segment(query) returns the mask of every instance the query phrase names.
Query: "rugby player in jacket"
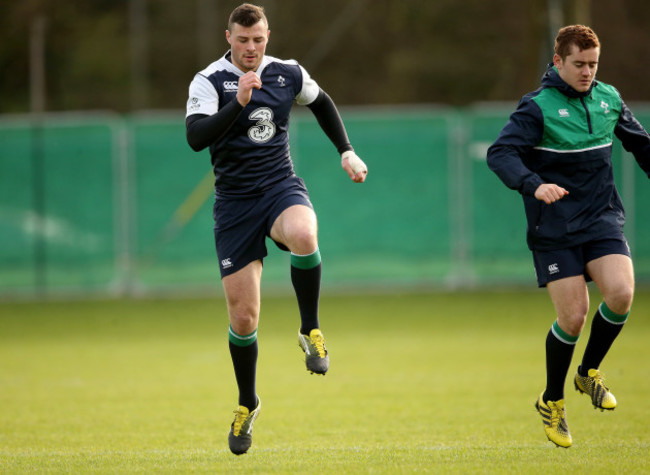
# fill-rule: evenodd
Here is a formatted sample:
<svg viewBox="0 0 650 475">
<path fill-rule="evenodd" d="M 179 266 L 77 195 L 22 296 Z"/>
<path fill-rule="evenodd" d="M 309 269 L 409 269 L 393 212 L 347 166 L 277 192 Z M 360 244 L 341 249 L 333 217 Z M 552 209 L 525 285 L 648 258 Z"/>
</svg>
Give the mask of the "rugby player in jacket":
<svg viewBox="0 0 650 475">
<path fill-rule="evenodd" d="M 524 96 L 486 155 L 488 165 L 509 188 L 519 191 L 523 198 L 527 222 L 527 243 L 532 252 L 539 287 L 546 287 L 556 310 L 557 317 L 546 337 L 546 387 L 534 404 L 542 418 L 547 437 L 558 446 L 569 447 L 572 443 L 564 403 L 564 385 L 576 343 L 585 325 L 589 304 L 587 281 L 594 281 L 603 299 L 594 317 L 585 353 L 574 377 L 575 389 L 589 396 L 594 406 L 602 410 L 613 410 L 618 402 L 605 384 L 599 366 L 629 316 L 634 290 L 633 267 L 629 248 L 623 233 L 625 214 L 621 199 L 615 185 L 611 159 L 614 135 L 620 140 L 625 150 L 633 154 L 640 167 L 650 176 L 650 137 L 625 104 L 615 87 L 595 80 L 600 54 L 600 42 L 591 28 L 581 25 L 572 25 L 560 29 L 555 41 L 555 53 L 538 89 Z"/>
</svg>

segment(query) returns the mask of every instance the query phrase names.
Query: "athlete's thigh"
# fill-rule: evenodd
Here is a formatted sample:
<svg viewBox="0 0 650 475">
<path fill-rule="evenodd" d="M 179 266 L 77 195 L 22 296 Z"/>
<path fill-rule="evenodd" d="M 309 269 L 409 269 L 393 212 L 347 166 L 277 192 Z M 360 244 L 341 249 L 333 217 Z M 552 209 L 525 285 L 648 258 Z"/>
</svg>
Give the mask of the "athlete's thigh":
<svg viewBox="0 0 650 475">
<path fill-rule="evenodd" d="M 621 254 L 609 254 L 590 261 L 586 265 L 587 271 L 598 287 L 608 305 L 616 305 L 611 299 L 623 298 L 631 303 L 631 296 L 634 290 L 635 283 L 634 278 L 634 273 L 632 260 L 629 256 Z M 619 309 L 623 313 L 630 309 Z"/>
<path fill-rule="evenodd" d="M 262 271 L 262 260 L 256 260 L 251 262 L 241 269 L 222 278 L 222 283 L 227 301 L 230 324 L 235 332 L 241 335 L 248 334 L 255 330 L 258 324 L 260 308 L 260 286 Z"/>
<path fill-rule="evenodd" d="M 270 235 L 273 240 L 283 244 L 293 252 L 299 254 L 306 254 L 314 251 L 313 247 L 317 245 L 317 220 L 316 215 L 311 207 L 301 204 L 295 204 L 283 210 L 275 220 L 271 228 Z"/>
</svg>

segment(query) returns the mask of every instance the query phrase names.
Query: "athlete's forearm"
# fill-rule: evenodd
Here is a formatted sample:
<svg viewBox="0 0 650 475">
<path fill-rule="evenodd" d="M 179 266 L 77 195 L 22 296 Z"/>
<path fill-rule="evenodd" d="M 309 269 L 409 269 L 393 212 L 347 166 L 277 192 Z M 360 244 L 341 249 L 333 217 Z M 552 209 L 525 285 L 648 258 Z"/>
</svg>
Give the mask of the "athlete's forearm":
<svg viewBox="0 0 650 475">
<path fill-rule="evenodd" d="M 541 141 L 543 134 L 543 118 L 540 107 L 533 101 L 525 98 L 519 104 L 516 111 L 511 114 L 510 118 L 495 141 L 487 150 L 487 165 L 501 180 L 508 187 L 528 196 L 534 196 L 537 189 L 544 181 L 524 164 L 523 158 L 529 155 L 535 146 Z"/>
<path fill-rule="evenodd" d="M 638 121 L 627 107 L 622 101 L 622 110 L 615 131 L 616 136 L 620 139 L 625 150 L 633 154 L 638 164 L 646 173 L 650 178 L 650 135 Z"/>
<path fill-rule="evenodd" d="M 232 100 L 216 113 L 210 116 L 202 114 L 194 114 L 187 117 L 186 122 L 186 135 L 188 143 L 194 151 L 198 151 L 202 150 L 221 138 L 229 129 L 242 111 L 244 109 L 237 100 Z"/>
<path fill-rule="evenodd" d="M 330 96 L 321 89 L 317 98 L 308 106 L 315 116 L 322 129 L 335 146 L 339 154 L 354 149 L 351 145 L 342 120 L 334 103 Z"/>
<path fill-rule="evenodd" d="M 518 152 L 514 146 L 504 145 L 495 142 L 488 150 L 487 157 L 488 167 L 498 176 L 505 185 L 514 190 L 519 191 L 522 195 L 534 196 L 535 192 L 540 185 L 543 184 L 543 180 L 535 173 L 528 169 L 523 163 Z"/>
</svg>

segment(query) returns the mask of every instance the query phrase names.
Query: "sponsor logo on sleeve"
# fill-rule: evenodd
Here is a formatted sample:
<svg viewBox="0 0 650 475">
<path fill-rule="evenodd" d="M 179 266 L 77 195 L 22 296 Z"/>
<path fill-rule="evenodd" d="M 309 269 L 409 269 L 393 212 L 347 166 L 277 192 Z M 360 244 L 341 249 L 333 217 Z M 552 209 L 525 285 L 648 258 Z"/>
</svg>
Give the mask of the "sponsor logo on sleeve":
<svg viewBox="0 0 650 475">
<path fill-rule="evenodd" d="M 192 112 L 196 111 L 200 109 L 201 105 L 199 102 L 198 98 L 194 97 L 190 99 L 189 103 L 188 110 Z"/>
</svg>

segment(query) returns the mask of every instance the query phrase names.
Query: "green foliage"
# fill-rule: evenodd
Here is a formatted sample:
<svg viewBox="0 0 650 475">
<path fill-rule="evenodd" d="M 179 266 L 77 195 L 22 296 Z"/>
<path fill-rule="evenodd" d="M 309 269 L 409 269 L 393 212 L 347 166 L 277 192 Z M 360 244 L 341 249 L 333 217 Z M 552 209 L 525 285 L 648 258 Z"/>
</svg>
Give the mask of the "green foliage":
<svg viewBox="0 0 650 475">
<path fill-rule="evenodd" d="M 555 449 L 546 439 L 532 404 L 544 384 L 543 341 L 553 319 L 553 308 L 543 290 L 405 295 L 323 297 L 321 305 L 321 321 L 333 362 L 327 377 L 308 375 L 297 346 L 297 311 L 293 298 L 265 298 L 262 305 L 258 390 L 264 406 L 255 428 L 251 452 L 238 458 L 228 452 L 226 437 L 236 402 L 236 390 L 227 345 L 227 319 L 223 300 L 150 300 L 0 304 L 0 473 L 46 472 L 169 473 L 177 472 L 348 473 L 461 473 L 625 473 L 649 471 L 647 455 L 650 442 L 647 399 L 650 326 L 650 292 L 638 293 L 630 320 L 602 367 L 620 404 L 612 414 L 593 410 L 589 400 L 567 387 L 568 419 L 576 444 L 568 450 Z M 585 331 L 575 354 L 581 356 L 589 331 Z M 592 310 L 599 304 L 599 296 L 592 295 Z"/>
</svg>

